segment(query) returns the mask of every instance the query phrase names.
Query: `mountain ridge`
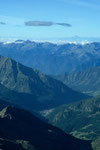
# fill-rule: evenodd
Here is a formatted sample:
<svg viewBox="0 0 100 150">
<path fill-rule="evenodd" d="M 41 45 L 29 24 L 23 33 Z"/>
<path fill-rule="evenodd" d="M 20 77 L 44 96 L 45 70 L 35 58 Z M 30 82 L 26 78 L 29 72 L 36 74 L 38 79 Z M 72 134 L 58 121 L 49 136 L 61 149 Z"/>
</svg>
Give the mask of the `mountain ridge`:
<svg viewBox="0 0 100 150">
<path fill-rule="evenodd" d="M 69 88 L 61 82 L 46 75 L 38 71 L 20 64 L 20 63 L 15 62 L 15 61 L 8 58 L 5 58 L 1 56 L 0 59 L 0 85 L 2 98 L 8 101 L 8 102 L 12 100 L 12 103 L 23 105 L 27 108 L 31 109 L 35 109 L 38 110 L 52 108 L 57 106 L 61 104 L 67 103 L 72 101 L 76 101 L 78 100 L 87 98 L 88 96 L 72 90 L 72 89 Z"/>
<path fill-rule="evenodd" d="M 81 150 L 81 148 L 84 150 L 92 150 L 91 146 L 89 141 L 85 141 L 79 140 L 75 138 L 70 135 L 66 134 L 61 130 L 55 127 L 40 120 L 29 112 L 25 110 L 20 109 L 13 106 L 9 106 L 5 108 L 0 112 L 0 147 L 1 148 L 4 146 L 6 146 L 6 148 L 9 148 L 9 144 L 7 147 L 7 141 L 10 142 L 10 146 L 14 144 L 14 141 L 16 145 L 14 145 L 15 147 L 19 145 L 17 144 L 20 144 L 19 147 L 28 150 L 62 150 L 60 149 L 64 150 L 68 149 L 73 150 Z M 2 142 L 1 139 L 4 140 L 5 143 Z"/>
<path fill-rule="evenodd" d="M 88 140 L 92 140 L 92 144 L 93 150 L 99 150 L 100 148 L 100 125 L 99 127 L 100 121 L 100 98 L 99 96 L 91 99 L 88 99 L 83 101 L 77 102 L 70 104 L 66 104 L 58 107 L 47 113 L 45 111 L 44 115 L 49 121 L 52 124 L 60 128 L 67 133 L 72 135 L 78 138 Z"/>
<path fill-rule="evenodd" d="M 55 77 L 57 79 L 61 81 L 68 86 L 73 89 L 79 91 L 83 93 L 86 93 L 92 95 L 99 95 L 100 93 L 100 79 L 99 74 L 100 76 L 100 66 L 96 67 L 88 68 L 87 70 L 83 71 L 78 71 L 71 74 L 66 73 Z"/>
<path fill-rule="evenodd" d="M 80 70 L 85 70 L 90 67 L 96 66 L 100 66 L 100 42 L 98 42 L 88 43 L 84 45 L 81 44 L 67 43 L 59 45 L 50 43 L 49 42 L 39 43 L 31 41 L 27 40 L 29 41 L 20 41 L 13 43 L 3 44 L 5 43 L 0 43 L 0 54 L 6 57 L 12 58 L 13 59 L 29 67 L 31 67 L 37 69 L 46 74 L 53 75 L 57 75 L 66 72 L 72 72 Z"/>
</svg>

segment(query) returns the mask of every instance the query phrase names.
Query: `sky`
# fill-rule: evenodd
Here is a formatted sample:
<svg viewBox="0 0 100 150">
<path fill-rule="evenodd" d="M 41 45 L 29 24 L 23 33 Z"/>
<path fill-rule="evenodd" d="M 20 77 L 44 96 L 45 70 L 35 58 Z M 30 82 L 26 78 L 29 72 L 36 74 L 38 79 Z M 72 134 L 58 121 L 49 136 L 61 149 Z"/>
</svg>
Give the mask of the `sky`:
<svg viewBox="0 0 100 150">
<path fill-rule="evenodd" d="M 99 38 L 100 36 L 100 1 L 98 0 L 0 0 L 0 39 L 8 38 L 11 39 L 27 39 L 31 40 L 58 39 L 65 39 L 69 37 L 80 37 Z"/>
</svg>

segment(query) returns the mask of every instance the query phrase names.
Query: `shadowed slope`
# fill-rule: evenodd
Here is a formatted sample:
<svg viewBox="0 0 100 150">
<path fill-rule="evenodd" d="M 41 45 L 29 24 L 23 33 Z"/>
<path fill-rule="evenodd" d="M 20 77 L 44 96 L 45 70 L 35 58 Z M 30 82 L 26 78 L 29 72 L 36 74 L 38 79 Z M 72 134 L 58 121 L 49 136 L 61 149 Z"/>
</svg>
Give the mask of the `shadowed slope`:
<svg viewBox="0 0 100 150">
<path fill-rule="evenodd" d="M 74 150 L 91 150 L 91 146 L 88 142 L 76 139 L 73 137 L 64 133 L 63 131 L 49 124 L 43 122 L 34 116 L 30 113 L 24 110 L 19 109 L 12 106 L 11 106 L 4 108 L 0 113 L 0 138 L 5 139 L 7 139 L 13 142 L 20 143 L 22 146 L 24 148 L 29 146 L 28 150 L 33 146 L 33 150 Z"/>
</svg>

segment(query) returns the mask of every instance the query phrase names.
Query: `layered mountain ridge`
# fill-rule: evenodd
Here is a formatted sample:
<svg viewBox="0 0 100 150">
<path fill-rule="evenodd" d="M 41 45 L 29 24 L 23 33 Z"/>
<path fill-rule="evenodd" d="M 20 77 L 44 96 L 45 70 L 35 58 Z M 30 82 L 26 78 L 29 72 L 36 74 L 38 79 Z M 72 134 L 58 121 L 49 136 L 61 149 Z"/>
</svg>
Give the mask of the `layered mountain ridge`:
<svg viewBox="0 0 100 150">
<path fill-rule="evenodd" d="M 13 43 L 0 43 L 0 54 L 6 57 L 12 58 L 13 59 L 27 66 L 38 69 L 39 70 L 44 73 L 52 75 L 55 75 L 60 74 L 66 72 L 72 72 L 80 70 L 84 70 L 90 67 L 96 66 L 100 66 L 100 42 L 88 43 L 83 45 L 81 44 L 77 44 L 71 43 L 73 44 L 68 43 L 59 45 L 46 42 L 42 43 L 39 43 L 31 41 L 24 41 L 18 40 L 20 41 L 16 41 Z"/>
<path fill-rule="evenodd" d="M 73 89 L 78 91 L 92 95 L 100 95 L 100 67 L 94 67 L 90 68 L 86 69 L 88 70 L 82 71 L 78 71 L 71 74 L 66 73 L 55 77 L 57 79 L 61 81 L 68 86 Z"/>
</svg>

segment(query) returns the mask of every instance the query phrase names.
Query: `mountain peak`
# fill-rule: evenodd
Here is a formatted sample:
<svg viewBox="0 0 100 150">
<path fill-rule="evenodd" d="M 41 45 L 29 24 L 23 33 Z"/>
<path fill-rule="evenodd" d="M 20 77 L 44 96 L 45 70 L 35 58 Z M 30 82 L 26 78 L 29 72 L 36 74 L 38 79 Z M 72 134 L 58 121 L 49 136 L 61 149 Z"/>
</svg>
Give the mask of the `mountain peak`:
<svg viewBox="0 0 100 150">
<path fill-rule="evenodd" d="M 12 94 L 7 94 L 8 97 L 5 100 L 9 101 L 20 106 L 20 105 L 25 107 L 24 108 L 39 110 L 53 108 L 62 104 L 64 104 L 72 101 L 76 101 L 82 99 L 87 98 L 87 95 L 82 94 L 72 90 L 72 89 L 69 88 L 61 82 L 46 75 L 32 68 L 27 67 L 9 58 L 5 58 L 1 57 L 0 62 L 0 81 L 1 85 L 10 90 L 14 93 L 15 96 L 13 98 Z M 4 92 L 4 99 L 6 94 Z M 29 102 L 28 100 L 29 98 Z"/>
</svg>

